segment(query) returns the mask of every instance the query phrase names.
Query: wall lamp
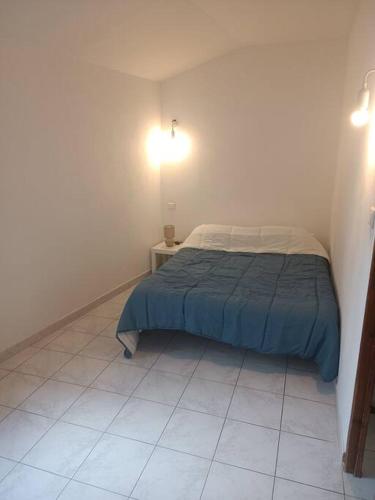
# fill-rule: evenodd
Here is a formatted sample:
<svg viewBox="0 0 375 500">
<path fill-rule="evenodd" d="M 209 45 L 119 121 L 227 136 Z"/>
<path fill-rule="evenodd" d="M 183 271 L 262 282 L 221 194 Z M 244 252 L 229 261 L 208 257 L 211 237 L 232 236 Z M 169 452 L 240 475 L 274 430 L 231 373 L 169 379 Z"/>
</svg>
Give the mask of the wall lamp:
<svg viewBox="0 0 375 500">
<path fill-rule="evenodd" d="M 171 138 L 174 139 L 176 135 L 175 129 L 177 125 L 177 120 L 175 119 L 173 119 L 171 123 Z"/>
<path fill-rule="evenodd" d="M 178 163 L 184 160 L 189 155 L 191 147 L 191 143 L 190 139 L 187 134 L 181 131 L 175 129 L 179 129 L 177 119 L 172 119 L 170 130 L 164 132 L 161 143 L 161 163 L 168 164 L 173 164 Z"/>
<path fill-rule="evenodd" d="M 370 91 L 368 87 L 368 79 L 370 75 L 375 73 L 375 68 L 369 70 L 365 75 L 362 87 L 358 95 L 358 106 L 356 110 L 351 114 L 351 121 L 354 126 L 358 127 L 362 127 L 368 123 L 370 114 L 369 109 Z"/>
</svg>

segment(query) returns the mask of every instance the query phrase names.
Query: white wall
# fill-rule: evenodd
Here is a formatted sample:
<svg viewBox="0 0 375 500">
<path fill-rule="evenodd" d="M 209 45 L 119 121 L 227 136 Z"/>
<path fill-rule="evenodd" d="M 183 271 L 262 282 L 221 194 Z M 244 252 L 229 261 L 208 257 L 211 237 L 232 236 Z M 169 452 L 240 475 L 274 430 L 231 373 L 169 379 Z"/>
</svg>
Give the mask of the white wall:
<svg viewBox="0 0 375 500">
<path fill-rule="evenodd" d="M 343 116 L 338 165 L 332 216 L 332 257 L 333 269 L 341 310 L 341 352 L 340 367 L 337 390 L 339 423 L 342 449 L 345 450 L 352 403 L 361 334 L 374 235 L 368 224 L 370 206 L 375 204 L 375 119 L 373 118 L 371 127 L 359 129 L 352 127 L 349 118 L 351 112 L 356 105 L 357 94 L 362 84 L 364 73 L 371 68 L 375 68 L 375 4 L 373 0 L 366 0 L 361 3 L 360 10 L 349 43 L 349 48 Z M 375 116 L 375 77 L 369 81 L 372 92 L 372 108 Z"/>
<path fill-rule="evenodd" d="M 159 84 L 69 60 L 52 60 L 35 51 L 3 47 L 0 53 L 1 66 L 0 79 L 0 221 L 1 232 L 0 284 L 0 352 L 149 268 L 149 247 L 160 239 L 160 171 L 149 165 L 145 152 L 145 141 L 149 129 L 160 124 Z"/>
<path fill-rule="evenodd" d="M 177 166 L 163 166 L 162 171 L 163 222 L 176 223 L 177 235 L 183 239 L 195 225 L 206 222 L 245 225 L 273 224 L 300 225 L 312 230 L 327 245 L 329 237 L 330 210 L 336 161 L 346 47 L 343 41 L 250 47 L 228 54 L 162 83 L 162 114 L 165 127 L 171 118 L 177 118 L 182 128 L 191 135 L 193 149 L 189 158 Z M 167 201 L 177 201 L 176 214 L 168 212 Z"/>
</svg>

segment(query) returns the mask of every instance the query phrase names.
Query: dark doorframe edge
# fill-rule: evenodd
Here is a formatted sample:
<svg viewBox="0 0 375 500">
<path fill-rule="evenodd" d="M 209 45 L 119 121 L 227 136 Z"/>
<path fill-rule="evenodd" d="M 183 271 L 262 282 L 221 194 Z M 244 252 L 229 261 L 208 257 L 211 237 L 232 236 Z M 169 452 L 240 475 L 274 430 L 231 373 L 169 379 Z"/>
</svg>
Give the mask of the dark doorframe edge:
<svg viewBox="0 0 375 500">
<path fill-rule="evenodd" d="M 343 456 L 344 470 L 361 478 L 367 432 L 371 410 L 372 399 L 375 383 L 375 245 L 374 243 L 369 280 L 359 355 L 353 401 L 346 451 Z"/>
</svg>

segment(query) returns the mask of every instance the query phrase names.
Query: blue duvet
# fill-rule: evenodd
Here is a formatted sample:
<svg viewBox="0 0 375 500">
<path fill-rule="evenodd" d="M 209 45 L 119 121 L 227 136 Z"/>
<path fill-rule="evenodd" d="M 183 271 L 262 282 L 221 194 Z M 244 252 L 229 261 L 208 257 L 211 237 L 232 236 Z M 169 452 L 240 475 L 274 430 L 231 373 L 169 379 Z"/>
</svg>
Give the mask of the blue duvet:
<svg viewBox="0 0 375 500">
<path fill-rule="evenodd" d="M 315 360 L 325 381 L 332 381 L 338 374 L 339 345 L 338 309 L 330 276 L 329 262 L 324 258 L 314 255 L 300 255 L 241 253 L 183 248 L 155 273 L 141 282 L 132 293 L 124 309 L 118 325 L 118 333 L 133 330 L 181 330 L 234 345 L 265 353 L 294 355 Z"/>
</svg>

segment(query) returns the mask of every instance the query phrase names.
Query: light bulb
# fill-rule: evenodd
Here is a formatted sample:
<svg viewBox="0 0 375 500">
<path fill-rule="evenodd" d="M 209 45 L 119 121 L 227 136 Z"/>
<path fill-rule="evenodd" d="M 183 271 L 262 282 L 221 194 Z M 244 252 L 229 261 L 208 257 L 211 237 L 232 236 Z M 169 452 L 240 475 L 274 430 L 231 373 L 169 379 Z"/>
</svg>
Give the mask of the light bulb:
<svg viewBox="0 0 375 500">
<path fill-rule="evenodd" d="M 367 124 L 369 120 L 369 112 L 367 108 L 360 108 L 352 113 L 351 117 L 351 121 L 353 125 L 357 127 L 361 127 Z"/>
<path fill-rule="evenodd" d="M 180 131 L 174 131 L 173 137 L 170 132 L 164 132 L 161 144 L 161 162 L 165 164 L 169 164 L 178 163 L 182 161 L 189 155 L 191 147 L 191 142 L 189 137 L 184 133 Z"/>
</svg>

